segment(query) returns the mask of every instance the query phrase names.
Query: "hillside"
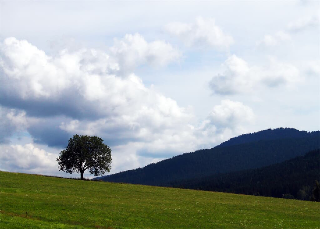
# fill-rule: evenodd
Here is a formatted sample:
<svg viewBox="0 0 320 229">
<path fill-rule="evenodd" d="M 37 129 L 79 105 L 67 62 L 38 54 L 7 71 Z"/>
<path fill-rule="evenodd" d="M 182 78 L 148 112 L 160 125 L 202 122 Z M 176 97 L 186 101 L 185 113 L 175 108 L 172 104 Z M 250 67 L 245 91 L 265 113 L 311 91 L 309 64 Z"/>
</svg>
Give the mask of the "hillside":
<svg viewBox="0 0 320 229">
<path fill-rule="evenodd" d="M 0 228 L 103 228 L 107 229 L 124 228 L 221 228 L 229 229 L 246 228 L 319 228 L 319 217 L 320 211 L 318 203 L 310 202 L 240 195 L 190 190 L 101 182 L 85 181 L 14 173 L 0 172 Z"/>
<path fill-rule="evenodd" d="M 291 128 L 279 128 L 275 129 L 270 129 L 264 130 L 254 133 L 244 134 L 224 142 L 219 145 L 221 147 L 234 145 L 238 145 L 248 143 L 261 141 L 274 140 L 280 139 L 297 138 L 303 138 L 308 137 L 313 134 L 316 134 L 317 132 L 310 133 L 306 131 L 301 131 Z"/>
<path fill-rule="evenodd" d="M 303 155 L 309 151 L 320 148 L 320 131 L 310 133 L 303 131 L 299 131 L 291 129 L 277 129 L 275 130 L 267 130 L 251 134 L 243 135 L 237 138 L 230 139 L 229 141 L 211 149 L 201 150 L 191 153 L 187 153 L 141 168 L 127 171 L 112 175 L 96 178 L 106 181 L 163 186 L 169 186 L 172 182 L 180 180 L 194 179 L 213 175 L 251 169 L 255 169 L 282 162 Z"/>
<path fill-rule="evenodd" d="M 284 197 L 282 196 L 305 200 L 310 200 L 311 194 L 316 180 L 320 181 L 320 149 L 310 152 L 305 155 L 281 163 L 258 169 L 242 171 L 225 174 L 220 174 L 208 177 L 184 181 L 178 181 L 171 184 L 175 187 L 205 190 L 238 193 L 253 195 L 257 195 L 277 197 Z"/>
</svg>

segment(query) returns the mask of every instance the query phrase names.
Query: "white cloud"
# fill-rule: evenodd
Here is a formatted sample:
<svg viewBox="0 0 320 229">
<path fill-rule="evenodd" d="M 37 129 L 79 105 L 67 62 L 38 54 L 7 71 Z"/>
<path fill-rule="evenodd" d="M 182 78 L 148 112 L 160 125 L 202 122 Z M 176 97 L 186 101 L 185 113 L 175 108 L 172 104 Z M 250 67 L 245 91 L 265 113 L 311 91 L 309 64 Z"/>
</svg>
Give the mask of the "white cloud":
<svg viewBox="0 0 320 229">
<path fill-rule="evenodd" d="M 277 59 L 271 57 L 270 59 L 269 57 L 269 63 L 263 68 L 259 68 L 257 73 L 255 74 L 259 74 L 261 78 L 260 79 L 260 83 L 262 83 L 266 86 L 273 87 L 275 87 L 283 85 L 291 86 L 303 81 L 303 79 L 298 68 L 291 64 L 279 62 Z"/>
<path fill-rule="evenodd" d="M 227 50 L 234 42 L 232 36 L 225 34 L 220 27 L 217 26 L 214 19 L 210 18 L 206 18 L 198 17 L 194 23 L 186 24 L 187 23 L 175 22 L 169 23 L 165 28 L 169 33 L 177 37 L 183 41 L 186 45 L 191 46 L 195 46 L 200 47 L 207 46 L 215 48 L 219 50 Z"/>
<path fill-rule="evenodd" d="M 215 93 L 225 95 L 231 94 L 248 93 L 259 90 L 260 86 L 273 87 L 277 87 L 282 85 L 289 86 L 294 85 L 299 82 L 303 80 L 298 69 L 294 66 L 290 64 L 286 63 L 282 63 L 278 61 L 274 58 L 269 57 L 269 63 L 263 67 L 257 66 L 249 66 L 247 62 L 240 58 L 235 55 L 231 55 L 222 65 L 223 73 L 217 75 L 213 77 L 209 83 L 211 90 Z"/>
<path fill-rule="evenodd" d="M 178 132 L 185 128 L 184 125 L 192 119 L 192 115 L 185 109 L 178 106 L 175 101 L 153 91 L 145 87 L 138 79 L 136 75 L 132 75 L 122 84 L 127 89 L 123 90 L 118 90 L 118 94 L 114 94 L 113 97 L 117 96 L 117 101 L 119 101 L 117 109 L 101 118 L 90 120 L 71 120 L 60 125 L 60 128 L 71 133 L 92 134 L 99 135 L 105 139 L 109 139 L 111 141 L 118 141 L 117 138 L 124 142 L 133 141 L 153 142 L 156 135 L 163 135 L 167 132 L 173 133 Z M 131 80 L 137 80 L 137 85 L 125 85 L 126 81 L 130 83 Z"/>
<path fill-rule="evenodd" d="M 289 24 L 287 27 L 289 31 L 296 32 L 311 28 L 317 28 L 319 31 L 319 15 L 312 15 L 312 16 L 300 18 L 294 22 L 289 23 Z"/>
<path fill-rule="evenodd" d="M 145 64 L 147 63 L 157 67 L 160 66 L 164 66 L 172 62 L 175 62 L 179 60 L 181 56 L 180 52 L 174 48 L 168 43 L 159 40 L 148 43 L 140 34 L 137 33 L 133 35 L 127 34 L 122 40 L 115 39 L 114 44 L 110 49 L 112 53 L 120 64 L 122 68 L 121 70 L 125 72 L 131 71 L 138 65 Z"/>
<path fill-rule="evenodd" d="M 44 149 L 37 148 L 34 144 L 30 143 L 25 145 L 0 145 L 0 170 L 3 170 L 19 172 L 36 173 L 40 171 L 46 174 L 53 174 L 51 173 L 57 174 L 58 168 L 56 161 L 56 155 L 45 151 Z"/>
<path fill-rule="evenodd" d="M 315 76 L 320 78 L 320 60 L 316 60 L 314 61 L 310 61 L 306 63 L 306 65 L 305 70 L 308 75 Z"/>
<path fill-rule="evenodd" d="M 229 100 L 222 100 L 220 105 L 214 106 L 211 112 L 198 128 L 199 139 L 201 139 L 203 147 L 205 148 L 209 147 L 208 143 L 214 143 L 216 144 L 225 141 L 230 138 L 238 135 L 245 132 L 248 132 L 247 126 L 254 123 L 255 117 L 253 110 L 249 107 L 240 102 L 233 101 Z"/>
<path fill-rule="evenodd" d="M 291 35 L 283 31 L 279 31 L 273 35 L 265 35 L 263 40 L 259 42 L 258 41 L 258 45 L 271 46 L 275 46 L 280 44 L 284 42 L 290 41 L 291 39 Z"/>
<path fill-rule="evenodd" d="M 222 129 L 226 127 L 231 128 L 233 128 L 242 123 L 249 123 L 253 120 L 254 116 L 252 109 L 244 105 L 240 102 L 236 102 L 229 100 L 223 100 L 220 105 L 215 106 L 209 116 L 209 119 L 211 123 L 218 127 L 218 129 Z"/>
<path fill-rule="evenodd" d="M 4 107 L 0 106 L 0 134 L 1 132 L 0 139 L 0 143 L 8 142 L 11 135 L 17 132 L 25 130 L 28 125 L 25 115 L 27 114 L 23 111 L 19 111 L 14 109 L 8 109 Z"/>
<path fill-rule="evenodd" d="M 249 73 L 250 69 L 248 65 L 244 60 L 240 58 L 235 55 L 230 56 L 222 65 L 224 72 L 213 77 L 209 83 L 210 87 L 215 93 L 220 94 L 234 94 L 243 92 L 247 91 L 252 87 L 253 81 L 252 77 Z"/>
<path fill-rule="evenodd" d="M 300 18 L 295 21 L 288 24 L 286 29 L 285 30 L 281 30 L 272 35 L 269 34 L 264 36 L 264 37 L 261 41 L 257 42 L 257 45 L 262 46 L 270 47 L 275 46 L 282 45 L 292 40 L 292 35 L 294 35 L 294 33 L 300 32 L 305 30 L 313 28 L 317 29 L 318 32 L 319 28 L 319 17 L 320 19 L 319 15 L 312 15 L 314 16 L 302 17 Z"/>
<path fill-rule="evenodd" d="M 96 133 L 105 132 L 104 136 L 109 136 L 113 139 L 119 137 L 140 139 L 145 138 L 154 132 L 167 128 L 178 131 L 178 125 L 191 117 L 184 108 L 179 107 L 175 101 L 160 94 L 146 87 L 140 78 L 133 74 L 123 78 L 116 75 L 118 65 L 106 54 L 96 50 L 88 50 L 84 49 L 71 53 L 66 50 L 61 51 L 57 57 L 49 56 L 26 41 L 20 41 L 14 38 L 8 38 L 1 45 L 1 68 L 4 73 L 0 79 L 3 86 L 0 90 L 2 96 L 1 103 L 9 103 L 25 110 L 27 114 L 38 117 L 57 116 L 67 117 L 70 123 L 66 123 L 65 117 L 61 120 L 60 129 L 68 132 L 75 133 L 74 131 Z M 142 56 L 147 52 L 153 54 L 155 46 L 149 46 L 144 50 Z M 76 120 L 84 121 L 76 126 Z M 115 136 L 115 132 L 120 135 Z"/>
<path fill-rule="evenodd" d="M 117 65 L 108 61 L 108 56 L 93 50 L 83 50 L 73 53 L 69 53 L 68 50 L 62 50 L 58 57 L 47 56 L 44 51 L 40 50 L 25 40 L 18 40 L 12 37 L 4 40 L 0 47 L 1 52 L 0 65 L 4 75 L 0 78 L 2 85 L 7 85 L 0 91 L 8 96 L 12 93 L 21 99 L 36 99 L 45 100 L 45 98 L 59 98 L 62 92 L 73 86 L 80 86 L 79 83 L 81 80 L 80 74 L 95 74 L 95 68 L 99 68 L 100 74 L 106 74 L 117 70 Z M 103 64 L 97 61 L 103 61 Z M 83 88 L 76 88 L 81 90 Z"/>
<path fill-rule="evenodd" d="M 138 151 L 152 154 L 169 150 L 172 155 L 185 150 L 194 149 L 195 144 L 187 141 L 194 138 L 193 133 L 190 129 L 190 125 L 194 120 L 193 114 L 187 109 L 178 106 L 175 101 L 145 86 L 140 78 L 133 74 L 123 77 L 117 76 L 118 64 L 108 55 L 98 50 L 91 50 L 83 49 L 72 52 L 63 49 L 57 56 L 49 56 L 26 41 L 20 41 L 14 38 L 8 38 L 1 45 L 1 72 L 0 80 L 6 87 L 0 87 L 0 103 L 4 106 L 9 105 L 24 112 L 20 113 L 6 112 L 4 115 L 12 127 L 12 132 L 17 131 L 14 127 L 20 125 L 27 129 L 36 143 L 64 148 L 68 138 L 74 134 L 82 134 L 97 135 L 105 139 L 106 143 L 115 147 L 135 145 L 128 157 L 132 158 L 136 157 L 142 159 L 137 155 Z M 22 152 L 22 146 L 14 148 L 18 155 Z M 149 53 L 153 53 L 153 47 L 149 48 Z M 28 145 L 25 152 L 31 152 Z M 4 123 L 1 127 L 8 129 Z"/>
</svg>

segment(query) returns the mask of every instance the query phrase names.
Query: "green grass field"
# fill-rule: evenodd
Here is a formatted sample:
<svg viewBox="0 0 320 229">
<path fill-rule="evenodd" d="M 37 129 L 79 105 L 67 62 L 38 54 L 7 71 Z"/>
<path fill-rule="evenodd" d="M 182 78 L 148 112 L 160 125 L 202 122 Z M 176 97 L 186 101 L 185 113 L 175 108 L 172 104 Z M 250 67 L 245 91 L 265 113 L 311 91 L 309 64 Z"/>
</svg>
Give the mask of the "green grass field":
<svg viewBox="0 0 320 229">
<path fill-rule="evenodd" d="M 101 182 L 85 181 L 14 173 L 0 172 L 0 228 L 233 228 L 320 228 L 320 203 L 250 196 L 188 190 Z"/>
</svg>

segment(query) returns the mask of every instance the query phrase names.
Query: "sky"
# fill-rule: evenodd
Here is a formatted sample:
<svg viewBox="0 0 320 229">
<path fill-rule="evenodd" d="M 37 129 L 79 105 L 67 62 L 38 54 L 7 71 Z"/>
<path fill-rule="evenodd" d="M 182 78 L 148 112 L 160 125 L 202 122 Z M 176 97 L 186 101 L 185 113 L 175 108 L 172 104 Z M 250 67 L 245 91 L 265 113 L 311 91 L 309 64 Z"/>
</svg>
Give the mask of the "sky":
<svg viewBox="0 0 320 229">
<path fill-rule="evenodd" d="M 276 1 L 130 1 L 79 1 L 69 0 L 47 1 L 0 0 L 0 170 L 60 176 L 70 176 L 58 170 L 56 159 L 74 134 L 98 136 L 112 149 L 112 173 L 133 169 L 187 152 L 213 147 L 232 137 L 271 128 L 287 127 L 308 131 L 320 130 L 320 2 L 308 0 Z M 93 177 L 86 172 L 85 177 Z"/>
</svg>

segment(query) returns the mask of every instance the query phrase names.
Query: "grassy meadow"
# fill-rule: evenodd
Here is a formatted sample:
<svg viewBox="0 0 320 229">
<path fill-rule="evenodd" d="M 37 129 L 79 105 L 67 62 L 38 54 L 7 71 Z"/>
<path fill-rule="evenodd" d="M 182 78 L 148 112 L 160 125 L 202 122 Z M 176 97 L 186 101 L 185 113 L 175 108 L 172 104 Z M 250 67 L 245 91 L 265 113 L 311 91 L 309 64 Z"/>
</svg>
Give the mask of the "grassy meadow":
<svg viewBox="0 0 320 229">
<path fill-rule="evenodd" d="M 155 187 L 147 186 L 76 180 L 15 173 L 0 172 L 0 228 L 141 228 L 256 228 L 320 228 L 320 203 L 301 201 L 240 195 L 200 191 Z"/>
</svg>

